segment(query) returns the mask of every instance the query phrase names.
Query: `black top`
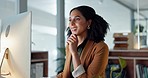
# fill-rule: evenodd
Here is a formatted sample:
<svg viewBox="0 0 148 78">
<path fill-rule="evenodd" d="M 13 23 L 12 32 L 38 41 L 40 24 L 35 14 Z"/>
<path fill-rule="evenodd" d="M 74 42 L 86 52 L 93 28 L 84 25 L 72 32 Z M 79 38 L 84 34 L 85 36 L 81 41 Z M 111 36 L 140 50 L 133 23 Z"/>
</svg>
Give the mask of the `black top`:
<svg viewBox="0 0 148 78">
<path fill-rule="evenodd" d="M 84 48 L 88 40 L 87 37 L 77 48 L 77 49 L 79 56 L 81 55 L 82 51 Z"/>
</svg>

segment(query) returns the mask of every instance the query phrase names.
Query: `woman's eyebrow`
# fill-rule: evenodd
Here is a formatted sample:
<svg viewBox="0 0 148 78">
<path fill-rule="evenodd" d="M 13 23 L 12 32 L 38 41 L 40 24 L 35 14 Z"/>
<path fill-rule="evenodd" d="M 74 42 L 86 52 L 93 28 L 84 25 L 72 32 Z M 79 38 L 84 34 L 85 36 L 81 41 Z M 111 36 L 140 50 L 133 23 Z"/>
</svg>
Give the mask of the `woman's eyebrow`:
<svg viewBox="0 0 148 78">
<path fill-rule="evenodd" d="M 71 16 L 68 18 L 72 18 L 81 17 L 79 15 L 75 16 Z"/>
</svg>

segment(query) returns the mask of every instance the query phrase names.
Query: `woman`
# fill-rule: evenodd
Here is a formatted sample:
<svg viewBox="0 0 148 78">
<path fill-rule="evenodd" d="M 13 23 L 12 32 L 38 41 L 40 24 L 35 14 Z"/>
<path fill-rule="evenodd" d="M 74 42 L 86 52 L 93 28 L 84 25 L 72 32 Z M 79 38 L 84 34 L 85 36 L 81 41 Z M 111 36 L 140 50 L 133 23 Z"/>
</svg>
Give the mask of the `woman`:
<svg viewBox="0 0 148 78">
<path fill-rule="evenodd" d="M 105 78 L 105 70 L 108 63 L 108 58 L 109 50 L 107 45 L 104 41 L 105 34 L 107 33 L 107 29 L 109 29 L 109 26 L 107 22 L 100 16 L 96 14 L 94 9 L 88 6 L 79 6 L 74 8 L 70 11 L 69 21 L 68 34 L 68 36 L 66 50 L 66 59 L 64 68 L 63 72 L 57 75 L 57 78 L 96 78 Z"/>
</svg>

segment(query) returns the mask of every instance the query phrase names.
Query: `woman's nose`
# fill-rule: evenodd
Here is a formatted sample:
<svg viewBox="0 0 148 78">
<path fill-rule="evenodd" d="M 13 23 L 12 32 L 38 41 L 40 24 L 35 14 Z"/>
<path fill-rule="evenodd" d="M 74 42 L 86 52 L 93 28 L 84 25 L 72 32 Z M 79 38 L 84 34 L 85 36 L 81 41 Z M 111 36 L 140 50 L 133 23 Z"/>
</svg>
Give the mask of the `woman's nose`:
<svg viewBox="0 0 148 78">
<path fill-rule="evenodd" d="M 71 25 L 69 26 L 74 26 L 75 24 L 75 23 L 72 19 L 69 24 Z"/>
</svg>

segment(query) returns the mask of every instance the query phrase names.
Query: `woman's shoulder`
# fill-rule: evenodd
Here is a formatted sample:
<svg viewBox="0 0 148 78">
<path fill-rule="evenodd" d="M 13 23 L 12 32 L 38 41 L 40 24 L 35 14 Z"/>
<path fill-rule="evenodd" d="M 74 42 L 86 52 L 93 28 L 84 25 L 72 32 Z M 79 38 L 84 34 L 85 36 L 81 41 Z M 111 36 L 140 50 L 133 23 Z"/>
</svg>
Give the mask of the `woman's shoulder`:
<svg viewBox="0 0 148 78">
<path fill-rule="evenodd" d="M 97 43 L 94 43 L 94 48 L 99 49 L 103 49 L 101 48 L 108 49 L 108 45 L 103 41 L 101 41 Z"/>
<path fill-rule="evenodd" d="M 97 43 L 94 43 L 95 46 L 109 46 L 103 41 L 101 41 Z"/>
</svg>

